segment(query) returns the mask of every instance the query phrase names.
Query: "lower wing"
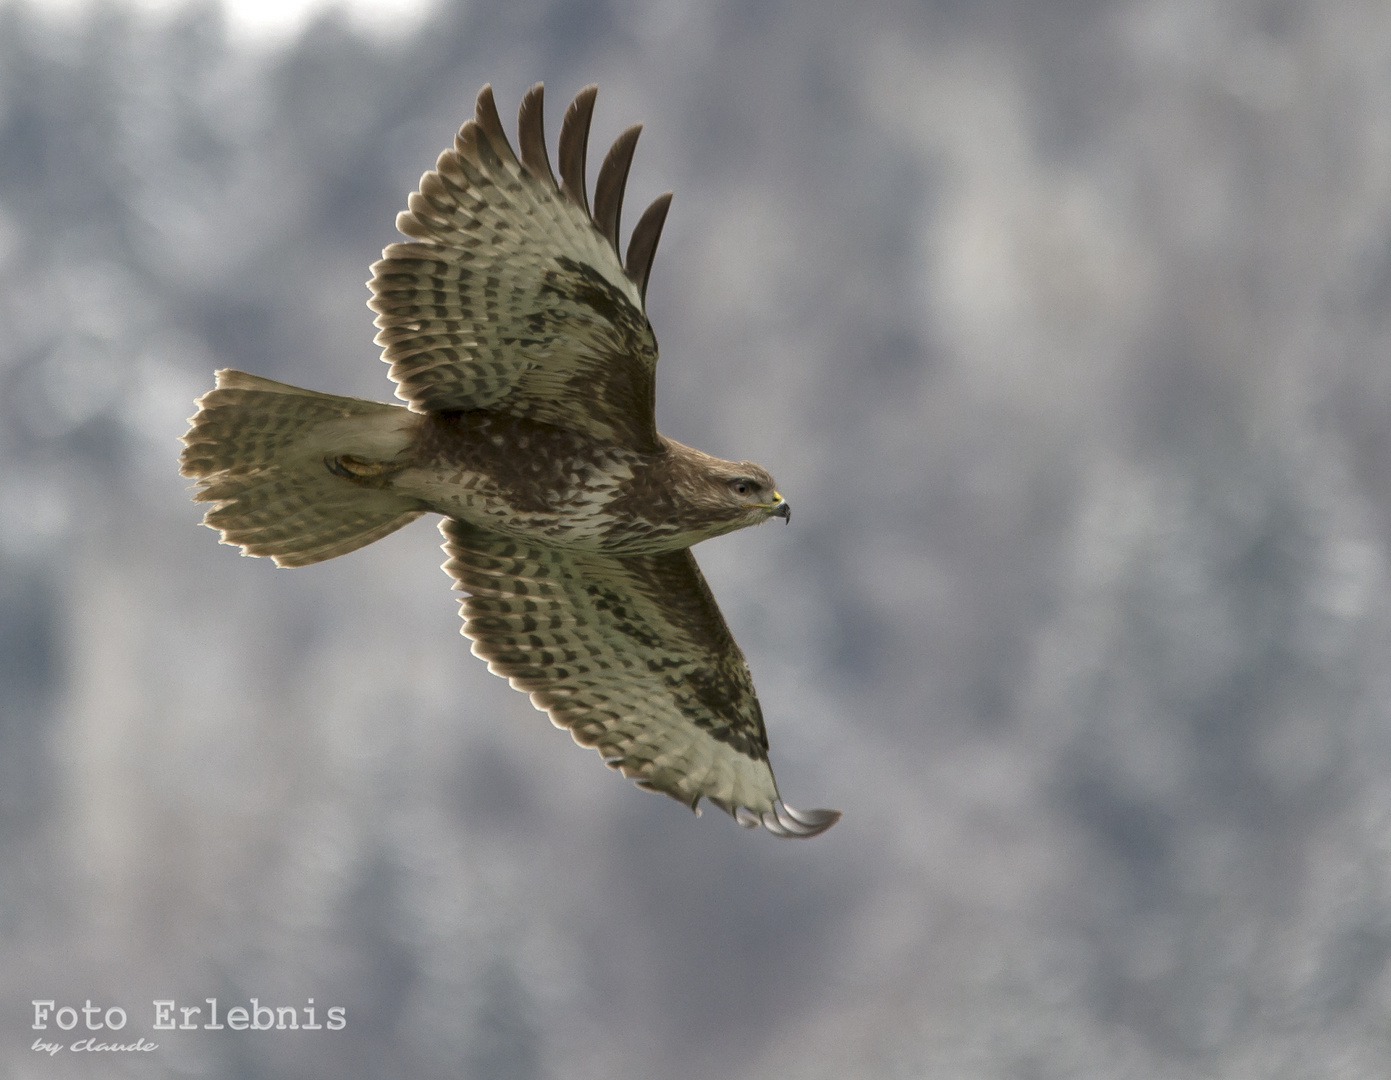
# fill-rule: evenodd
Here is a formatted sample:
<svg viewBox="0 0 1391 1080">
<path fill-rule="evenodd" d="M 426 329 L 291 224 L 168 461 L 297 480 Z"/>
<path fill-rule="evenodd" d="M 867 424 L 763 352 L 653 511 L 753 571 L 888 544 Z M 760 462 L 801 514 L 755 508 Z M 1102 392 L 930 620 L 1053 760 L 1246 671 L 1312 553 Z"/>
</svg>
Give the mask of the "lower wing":
<svg viewBox="0 0 1391 1080">
<path fill-rule="evenodd" d="M 748 668 L 690 552 L 623 557 L 558 549 L 503 537 L 446 517 L 440 526 L 448 559 L 443 567 L 469 596 L 462 602 L 463 632 L 494 673 L 504 676 L 581 745 L 596 748 L 607 764 L 646 789 L 663 792 L 695 809 L 704 797 L 748 828 L 762 824 L 774 835 L 804 837 L 823 833 L 841 817 L 833 810 L 795 811 L 782 803 L 769 763 L 766 732 Z"/>
</svg>

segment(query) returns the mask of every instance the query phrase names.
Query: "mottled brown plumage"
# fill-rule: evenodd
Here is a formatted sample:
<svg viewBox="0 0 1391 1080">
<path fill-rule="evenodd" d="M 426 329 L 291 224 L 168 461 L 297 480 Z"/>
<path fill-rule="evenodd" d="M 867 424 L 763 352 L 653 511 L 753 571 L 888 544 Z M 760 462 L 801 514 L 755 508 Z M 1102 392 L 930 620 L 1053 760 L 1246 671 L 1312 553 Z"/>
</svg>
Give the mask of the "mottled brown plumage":
<svg viewBox="0 0 1391 1080">
<path fill-rule="evenodd" d="M 745 824 L 786 836 L 815 836 L 839 819 L 836 811 L 795 812 L 781 802 L 768 761 L 768 738 L 748 669 L 689 550 L 702 540 L 790 513 L 769 474 L 754 463 L 719 460 L 657 434 L 654 413 L 657 344 L 645 313 L 645 290 L 671 194 L 655 199 L 634 228 L 625 263 L 618 261 L 622 198 L 640 126 L 621 134 L 599 170 L 592 217 L 585 182 L 586 147 L 596 90 L 586 87 L 567 110 L 559 138 L 559 183 L 551 171 L 543 131 L 543 92 L 538 83 L 520 104 L 518 158 L 504 134 L 489 87 L 480 91 L 475 112 L 412 195 L 396 224 L 413 241 L 388 245 L 369 282 L 382 351 L 405 407 L 322 394 L 235 371 L 220 371 L 185 436 L 182 472 L 199 480 L 197 499 L 214 503 L 203 520 L 246 554 L 271 556 L 281 566 L 303 565 L 355 550 L 429 511 L 443 514 L 447 571 L 465 593 L 463 630 L 477 655 L 624 776 L 694 807 L 704 797 Z"/>
</svg>

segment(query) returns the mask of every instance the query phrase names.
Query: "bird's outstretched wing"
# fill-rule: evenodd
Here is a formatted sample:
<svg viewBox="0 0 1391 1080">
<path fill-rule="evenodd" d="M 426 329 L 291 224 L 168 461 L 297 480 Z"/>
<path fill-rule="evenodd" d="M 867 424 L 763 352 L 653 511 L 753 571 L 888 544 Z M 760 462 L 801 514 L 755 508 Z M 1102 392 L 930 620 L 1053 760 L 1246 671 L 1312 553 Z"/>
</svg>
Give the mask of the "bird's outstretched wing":
<svg viewBox="0 0 1391 1080">
<path fill-rule="evenodd" d="M 782 804 L 769 764 L 766 732 L 747 666 L 689 550 L 656 555 L 621 557 L 551 548 L 482 531 L 450 517 L 441 521 L 447 571 L 470 596 L 462 602 L 463 633 L 474 641 L 473 651 L 550 716 L 556 726 L 568 729 L 577 743 L 597 749 L 605 761 L 640 786 L 665 793 L 694 808 L 703 796 L 749 828 L 762 824 L 779 836 L 813 836 L 828 829 L 841 815 L 834 810 L 795 811 Z"/>
<path fill-rule="evenodd" d="M 646 285 L 671 193 L 657 198 L 635 226 L 624 263 L 618 255 L 619 216 L 626 179 L 641 125 L 629 128 L 616 141 L 599 171 L 592 215 L 585 186 L 586 147 L 596 88 L 583 89 L 566 112 L 559 143 L 560 183 L 551 172 L 542 126 L 543 92 L 539 83 L 525 96 L 519 112 L 520 160 L 504 135 L 489 85 L 478 94 L 475 119 L 467 121 L 397 219 L 397 227 L 415 242 L 388 245 L 369 282 L 380 344 L 401 398 L 417 411 L 487 408 L 564 426 L 643 451 L 658 449 L 653 403 L 657 345 L 645 314 Z"/>
</svg>

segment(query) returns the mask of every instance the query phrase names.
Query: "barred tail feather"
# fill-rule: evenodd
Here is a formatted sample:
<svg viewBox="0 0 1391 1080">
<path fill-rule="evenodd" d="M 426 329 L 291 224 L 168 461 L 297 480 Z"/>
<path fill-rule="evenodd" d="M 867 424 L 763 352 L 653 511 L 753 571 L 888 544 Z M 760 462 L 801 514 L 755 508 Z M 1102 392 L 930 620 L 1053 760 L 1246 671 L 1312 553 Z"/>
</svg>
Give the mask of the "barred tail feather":
<svg viewBox="0 0 1391 1080">
<path fill-rule="evenodd" d="M 226 368 L 217 372 L 216 388 L 198 399 L 181 458 L 181 473 L 198 481 L 196 500 L 215 504 L 205 513 L 204 524 L 221 532 L 222 543 L 240 546 L 244 555 L 270 556 L 278 566 L 303 566 L 354 551 L 400 528 L 426 511 L 414 500 L 398 495 L 384 485 L 394 459 L 408 448 L 418 418 L 404 407 L 310 391 Z M 333 469 L 342 456 L 374 465 L 367 477 Z"/>
</svg>

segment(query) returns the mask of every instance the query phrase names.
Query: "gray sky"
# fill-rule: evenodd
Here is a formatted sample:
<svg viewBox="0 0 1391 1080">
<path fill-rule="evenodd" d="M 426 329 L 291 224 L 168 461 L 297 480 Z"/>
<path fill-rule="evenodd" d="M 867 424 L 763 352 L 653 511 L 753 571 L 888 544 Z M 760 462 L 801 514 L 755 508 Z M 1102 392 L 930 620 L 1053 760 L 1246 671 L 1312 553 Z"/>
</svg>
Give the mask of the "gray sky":
<svg viewBox="0 0 1391 1080">
<path fill-rule="evenodd" d="M 252 0 L 230 0 L 222 5 L 229 35 L 239 48 L 283 48 L 311 23 L 332 12 L 342 13 L 361 32 L 378 40 L 406 36 L 419 31 L 422 23 L 439 12 L 439 6 L 429 0 Z M 70 26 L 90 17 L 98 5 L 89 0 L 30 0 L 29 9 L 52 24 Z M 156 21 L 175 20 L 186 5 L 178 0 L 122 0 L 120 7 Z"/>
<path fill-rule="evenodd" d="M 101 1064 L 32 1050 L 32 999 L 121 1006 L 156 1052 L 114 1055 L 120 1075 L 239 1077 L 1239 1078 L 1385 1076 L 1391 985 L 1391 638 L 1387 568 L 1391 496 L 1391 9 L 1374 0 L 841 3 L 516 2 L 439 6 L 393 32 L 332 15 L 281 32 L 252 32 L 209 7 L 157 10 L 0 8 L 0 1010 L 0 1062 L 16 1077 L 86 1075 Z M 325 391 L 389 398 L 362 286 L 408 193 L 490 81 L 506 117 L 533 81 L 546 81 L 551 139 L 570 94 L 597 81 L 596 148 L 641 119 L 627 218 L 660 191 L 676 191 L 648 295 L 660 344 L 658 425 L 679 441 L 767 465 L 798 511 L 794 525 L 722 537 L 696 552 L 759 684 L 781 788 L 793 805 L 843 808 L 837 828 L 804 845 L 745 833 L 716 811 L 700 817 L 616 779 L 468 654 L 428 521 L 325 565 L 284 572 L 215 544 L 177 471 L 178 435 L 216 367 L 230 366 Z M 342 1032 L 151 1031 L 155 998 L 194 1004 L 344 1007 Z"/>
</svg>

